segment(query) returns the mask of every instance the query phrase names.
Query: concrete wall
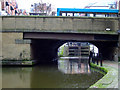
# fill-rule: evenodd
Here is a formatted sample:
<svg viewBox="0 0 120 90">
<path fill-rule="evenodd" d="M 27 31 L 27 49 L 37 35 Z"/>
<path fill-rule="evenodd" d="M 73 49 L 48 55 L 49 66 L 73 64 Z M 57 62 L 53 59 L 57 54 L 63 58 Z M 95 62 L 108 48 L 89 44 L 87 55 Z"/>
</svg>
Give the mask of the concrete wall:
<svg viewBox="0 0 120 90">
<path fill-rule="evenodd" d="M 19 41 L 21 39 L 22 41 L 23 37 L 23 33 L 2 33 L 2 59 L 9 60 L 19 60 L 26 59 L 30 59 L 30 44 L 18 44 L 15 42 L 18 38 Z"/>
<path fill-rule="evenodd" d="M 24 59 L 30 59 L 30 44 L 24 44 L 26 43 L 20 44 L 16 43 L 17 38 L 18 39 L 22 40 L 23 38 L 23 32 L 62 32 L 73 33 L 71 32 L 80 33 L 85 33 L 108 34 L 117 34 L 116 32 L 118 29 L 118 19 L 116 18 L 91 18 L 83 17 L 85 18 L 79 17 L 74 17 L 76 18 L 70 17 L 38 17 L 20 16 L 22 17 L 18 16 L 0 16 L 0 31 L 2 31 L 2 33 L 0 33 L 0 37 L 2 34 L 2 39 L 0 40 L 0 44 L 3 43 L 0 46 L 0 50 L 2 54 L 2 59 L 8 59 L 10 60 L 15 59 L 19 60 Z M 109 28 L 113 31 L 105 31 L 106 28 Z M 1 47 L 2 46 L 2 49 Z"/>
<path fill-rule="evenodd" d="M 27 17 L 25 16 L 21 17 L 17 16 L 15 17 L 13 16 L 9 17 L 5 16 L 3 17 L 2 18 L 2 27 L 4 32 L 4 30 L 7 31 L 20 31 L 27 32 L 25 31 L 32 32 L 55 32 L 53 31 L 62 32 L 76 32 L 81 33 L 86 32 L 86 33 L 90 32 L 92 33 L 94 32 L 101 33 L 99 32 L 104 33 L 111 33 L 109 32 L 104 31 L 106 30 L 104 29 L 109 28 L 113 31 L 111 32 L 118 30 L 118 19 L 116 18 L 97 18 L 79 17 L 73 18 L 75 17 Z"/>
</svg>

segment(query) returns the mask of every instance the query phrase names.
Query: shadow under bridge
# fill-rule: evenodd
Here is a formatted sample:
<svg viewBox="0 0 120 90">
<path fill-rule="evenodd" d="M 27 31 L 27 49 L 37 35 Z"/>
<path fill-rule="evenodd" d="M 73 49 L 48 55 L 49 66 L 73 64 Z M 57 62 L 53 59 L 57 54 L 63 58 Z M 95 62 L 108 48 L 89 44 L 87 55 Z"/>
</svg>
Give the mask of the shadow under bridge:
<svg viewBox="0 0 120 90">
<path fill-rule="evenodd" d="M 51 61 L 56 59 L 58 57 L 57 52 L 58 52 L 58 48 L 62 45 L 67 42 L 77 42 L 75 41 L 80 42 L 88 42 L 93 44 L 97 46 L 99 50 L 99 53 L 101 53 L 104 60 L 105 59 L 110 60 L 114 60 L 115 55 L 119 54 L 118 53 L 117 51 L 118 43 L 118 35 L 114 35 L 100 34 L 88 34 L 72 33 L 56 33 L 40 32 L 35 33 L 31 32 L 26 32 L 23 34 L 24 39 L 31 39 L 31 58 L 34 60 L 38 60 L 40 62 L 51 62 Z"/>
</svg>

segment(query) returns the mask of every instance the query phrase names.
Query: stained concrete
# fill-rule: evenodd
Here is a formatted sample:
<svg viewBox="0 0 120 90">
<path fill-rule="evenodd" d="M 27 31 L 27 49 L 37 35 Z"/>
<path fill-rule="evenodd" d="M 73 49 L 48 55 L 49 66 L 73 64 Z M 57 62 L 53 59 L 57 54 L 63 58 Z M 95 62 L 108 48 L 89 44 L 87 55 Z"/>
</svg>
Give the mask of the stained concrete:
<svg viewBox="0 0 120 90">
<path fill-rule="evenodd" d="M 119 29 L 118 24 L 119 21 L 118 18 L 102 18 L 82 17 L 51 17 L 27 16 L 0 16 L 0 31 L 2 31 L 2 48 L 0 48 L 2 52 L 2 59 L 10 59 L 8 60 L 15 59 L 17 60 L 22 59 L 39 59 L 35 56 L 39 56 L 41 58 L 43 58 L 45 55 L 46 54 L 52 58 L 57 56 L 57 48 L 61 45 L 62 45 L 64 41 L 69 40 L 69 41 L 74 40 L 81 41 L 83 40 L 84 42 L 87 41 L 94 44 L 99 48 L 103 54 L 105 58 L 113 60 L 116 57 L 115 54 L 118 55 L 117 50 L 116 42 L 112 36 L 113 35 L 118 36 L 117 30 Z M 52 37 L 50 40 L 50 36 L 43 36 L 43 38 L 38 38 L 39 40 L 36 44 L 32 43 L 35 41 L 32 39 L 34 38 L 28 38 L 26 39 L 31 39 L 33 42 L 28 44 L 25 43 L 21 44 L 16 43 L 15 41 L 19 39 L 21 40 L 25 39 L 23 38 L 25 34 L 30 32 L 33 33 L 33 32 L 40 33 L 38 32 L 45 33 L 54 33 L 52 34 L 59 33 L 67 33 L 71 35 L 74 34 L 74 36 L 70 38 L 61 36 L 58 37 L 60 38 Z M 86 35 L 86 39 L 82 37 L 82 38 L 78 36 L 77 38 L 73 38 L 73 37 L 78 34 L 85 35 L 90 34 L 90 37 L 87 37 Z M 34 45 L 37 45 L 38 47 L 39 53 L 41 53 L 40 56 L 34 51 L 36 50 L 33 50 Z M 95 37 L 98 39 L 93 39 L 93 37 L 96 35 L 105 35 L 105 42 L 103 38 L 104 37 L 97 38 L 99 37 Z M 105 55 L 107 52 L 111 52 L 106 58 Z M 106 28 L 110 28 L 112 30 L 110 31 L 106 31 Z M 45 39 L 44 43 L 40 41 L 41 40 Z M 106 38 L 106 35 L 111 35 L 111 36 Z M 112 39 L 114 40 L 110 43 L 110 40 Z M 55 41 L 53 43 L 50 41 Z M 101 48 L 103 44 L 103 49 Z M 102 52 L 106 51 L 106 53 L 104 53 Z M 109 42 L 106 42 L 107 39 Z M 61 41 L 63 42 L 59 42 L 59 40 Z M 47 45 L 47 46 L 44 45 L 48 44 Z"/>
<path fill-rule="evenodd" d="M 9 60 L 17 60 L 26 59 L 30 59 L 30 44 L 16 44 L 15 41 L 17 39 L 23 39 L 23 33 L 2 33 L 2 59 Z"/>
<path fill-rule="evenodd" d="M 80 33 L 80 31 L 92 31 L 90 32 L 96 31 L 100 32 L 101 31 L 105 32 L 106 28 L 111 28 L 109 29 L 113 32 L 116 32 L 118 29 L 118 19 L 116 18 L 98 18 L 78 17 L 77 18 L 73 17 L 33 17 L 35 16 L 31 17 L 25 16 L 24 17 L 16 16 L 9 17 L 7 16 L 3 16 L 1 17 L 2 19 L 2 29 L 6 31 L 13 30 L 25 32 L 23 31 L 27 30 L 28 32 L 32 31 L 32 32 L 49 31 L 61 32 L 61 31 L 65 32 L 64 31 L 68 32 L 70 31 L 74 32 L 73 31 Z"/>
</svg>

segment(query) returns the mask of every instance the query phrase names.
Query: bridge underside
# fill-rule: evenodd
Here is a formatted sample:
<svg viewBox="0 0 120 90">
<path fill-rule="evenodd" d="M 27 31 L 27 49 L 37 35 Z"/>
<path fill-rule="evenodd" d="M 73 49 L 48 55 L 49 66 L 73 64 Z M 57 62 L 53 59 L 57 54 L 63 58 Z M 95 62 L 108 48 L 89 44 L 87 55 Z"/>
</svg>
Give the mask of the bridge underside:
<svg viewBox="0 0 120 90">
<path fill-rule="evenodd" d="M 31 39 L 32 43 L 31 44 L 31 58 L 35 60 L 37 60 L 41 62 L 51 62 L 51 60 L 55 60 L 56 57 L 57 59 L 57 52 L 59 47 L 65 43 L 70 41 L 77 42 L 75 41 L 82 42 L 88 42 L 93 44 L 98 47 L 100 53 L 102 53 L 103 59 L 111 60 L 115 60 L 116 55 L 118 54 L 117 50 L 118 44 L 117 46 L 118 42 L 118 35 L 109 35 L 103 34 L 105 35 L 95 34 L 86 34 L 70 33 L 24 33 L 24 39 Z"/>
</svg>

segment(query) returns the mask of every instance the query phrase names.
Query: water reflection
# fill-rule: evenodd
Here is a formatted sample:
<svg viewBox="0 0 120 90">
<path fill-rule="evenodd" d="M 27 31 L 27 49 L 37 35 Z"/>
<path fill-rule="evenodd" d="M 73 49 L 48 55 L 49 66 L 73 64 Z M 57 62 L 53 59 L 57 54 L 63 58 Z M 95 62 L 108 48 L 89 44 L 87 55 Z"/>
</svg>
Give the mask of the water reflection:
<svg viewBox="0 0 120 90">
<path fill-rule="evenodd" d="M 2 70 L 2 87 L 5 88 L 26 88 L 30 87 L 30 73 L 32 70 L 32 68 L 26 67 L 27 68 L 15 67 L 5 67 L 7 68 L 3 67 Z"/>
<path fill-rule="evenodd" d="M 72 61 L 66 60 L 59 60 L 59 65 L 57 66 L 48 65 L 44 65 L 32 67 L 11 67 L 7 68 L 3 67 L 2 70 L 2 87 L 5 88 L 87 88 L 91 85 L 95 83 L 98 79 L 100 79 L 103 75 L 97 72 L 93 72 L 88 65 L 82 62 L 80 65 L 80 61 L 75 61 L 77 60 Z"/>
<path fill-rule="evenodd" d="M 58 69 L 64 73 L 67 74 L 74 74 L 87 73 L 91 73 L 91 71 L 88 63 L 84 62 L 81 62 L 81 60 L 74 59 L 76 60 L 59 60 L 58 63 Z M 84 61 L 85 61 L 85 60 L 84 59 Z"/>
</svg>

